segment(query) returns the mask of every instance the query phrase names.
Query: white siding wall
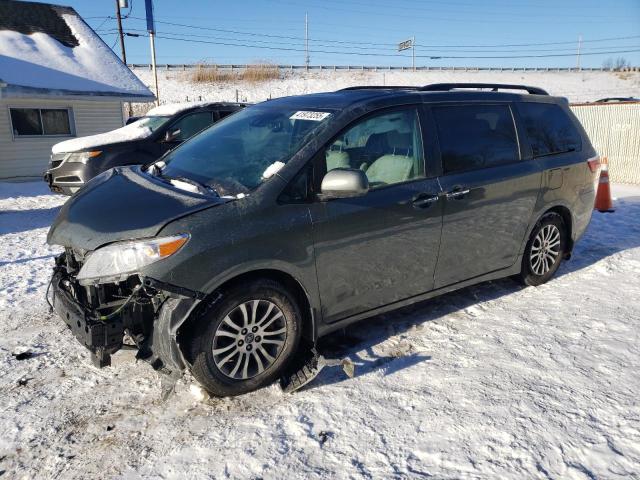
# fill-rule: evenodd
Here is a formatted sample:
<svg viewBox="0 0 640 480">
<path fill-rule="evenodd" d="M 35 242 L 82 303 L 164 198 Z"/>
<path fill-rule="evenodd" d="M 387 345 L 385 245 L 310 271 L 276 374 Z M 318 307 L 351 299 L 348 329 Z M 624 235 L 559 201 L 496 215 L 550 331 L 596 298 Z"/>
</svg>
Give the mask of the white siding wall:
<svg viewBox="0 0 640 480">
<path fill-rule="evenodd" d="M 605 103 L 597 104 L 571 105 L 572 110 L 580 121 L 588 135 L 594 147 L 601 157 L 608 157 L 609 173 L 612 182 L 640 184 L 640 103 Z"/>
<path fill-rule="evenodd" d="M 86 136 L 104 132 L 118 128 L 123 125 L 122 103 L 118 100 L 98 101 L 74 99 L 26 99 L 0 98 L 0 178 L 25 177 L 38 177 L 46 169 L 53 145 L 70 137 L 46 137 L 14 138 L 11 129 L 9 107 L 40 108 L 50 108 L 54 107 L 71 108 L 75 122 L 75 130 L 76 136 Z"/>
</svg>

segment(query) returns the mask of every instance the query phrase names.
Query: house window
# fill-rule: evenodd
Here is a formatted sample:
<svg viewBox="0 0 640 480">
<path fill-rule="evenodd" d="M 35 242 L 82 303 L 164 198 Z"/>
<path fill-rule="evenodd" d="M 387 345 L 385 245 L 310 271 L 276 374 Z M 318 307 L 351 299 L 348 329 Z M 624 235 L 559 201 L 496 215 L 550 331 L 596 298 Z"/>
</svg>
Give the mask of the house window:
<svg viewBox="0 0 640 480">
<path fill-rule="evenodd" d="M 14 137 L 27 136 L 69 136 L 73 135 L 70 109 L 63 108 L 49 109 L 25 108 L 10 108 L 10 113 L 13 133 Z"/>
</svg>

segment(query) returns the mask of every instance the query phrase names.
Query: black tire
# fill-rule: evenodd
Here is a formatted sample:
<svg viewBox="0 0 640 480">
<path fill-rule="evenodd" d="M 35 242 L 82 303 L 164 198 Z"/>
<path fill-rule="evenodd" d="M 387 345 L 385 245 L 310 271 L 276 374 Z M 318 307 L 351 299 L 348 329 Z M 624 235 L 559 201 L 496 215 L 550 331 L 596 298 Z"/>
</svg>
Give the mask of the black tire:
<svg viewBox="0 0 640 480">
<path fill-rule="evenodd" d="M 551 212 L 542 216 L 533 229 L 526 246 L 522 261 L 522 265 L 521 272 L 518 278 L 523 285 L 536 286 L 546 283 L 555 273 L 558 269 L 566 252 L 567 239 L 566 227 L 562 218 L 559 214 Z M 541 267 L 536 262 L 536 259 L 532 258 L 532 249 L 534 249 L 534 242 L 538 245 L 540 240 L 536 240 L 545 227 L 549 231 L 553 232 L 554 226 L 559 233 L 559 248 L 553 262 L 549 261 L 549 268 Z M 538 272 L 534 271 L 538 265 Z"/>
<path fill-rule="evenodd" d="M 238 285 L 224 292 L 220 301 L 200 316 L 190 341 L 190 351 L 193 362 L 191 370 L 194 377 L 211 395 L 220 397 L 241 395 L 261 388 L 271 384 L 279 377 L 298 348 L 300 342 L 302 317 L 294 296 L 278 283 L 268 279 L 259 279 L 247 284 Z M 263 309 L 271 303 L 280 310 L 284 319 L 280 324 L 286 331 L 283 345 L 276 347 L 282 350 L 273 354 L 275 360 L 262 371 L 248 378 L 230 378 L 230 371 L 223 371 L 232 360 L 218 366 L 214 357 L 214 341 L 219 342 L 221 338 L 216 332 L 226 329 L 228 324 L 221 326 L 227 316 L 232 315 L 246 302 L 253 304 L 253 300 L 261 300 Z M 258 363 L 252 356 L 258 355 L 262 362 L 267 363 L 266 356 L 259 353 L 260 346 L 255 341 L 261 337 L 256 336 L 237 349 L 242 351 L 238 353 L 239 357 L 232 357 L 242 360 L 242 355 L 246 355 L 246 361 L 254 373 L 258 370 Z M 256 346 L 252 352 L 244 352 L 250 343 Z M 239 345 L 235 338 L 229 344 Z M 229 346 L 232 350 L 236 350 L 235 346 Z M 236 331 L 229 329 L 227 333 Z"/>
</svg>

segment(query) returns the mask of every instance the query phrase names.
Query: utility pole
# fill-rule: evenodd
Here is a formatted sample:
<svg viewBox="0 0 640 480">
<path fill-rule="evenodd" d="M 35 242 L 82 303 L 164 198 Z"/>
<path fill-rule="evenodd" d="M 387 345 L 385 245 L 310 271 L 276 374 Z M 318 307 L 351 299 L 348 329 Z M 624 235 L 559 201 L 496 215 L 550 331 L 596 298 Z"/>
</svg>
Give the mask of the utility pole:
<svg viewBox="0 0 640 480">
<path fill-rule="evenodd" d="M 120 43 L 121 48 L 122 60 L 125 65 L 127 64 L 125 47 L 124 40 L 124 36 L 122 27 L 121 8 L 121 0 L 115 0 L 116 6 L 116 16 L 118 27 Z M 124 7 L 125 9 L 127 4 L 126 0 L 122 2 L 125 6 Z"/>
<path fill-rule="evenodd" d="M 305 13 L 305 66 L 306 66 L 305 70 L 308 71 L 309 69 L 309 59 L 308 38 L 308 13 Z"/>
<path fill-rule="evenodd" d="M 152 0 L 145 0 L 147 27 L 148 33 L 149 33 L 153 73 L 156 99 L 156 105 L 159 105 L 159 94 L 157 74 L 156 64 L 155 41 L 154 42 L 155 30 L 153 16 L 153 7 Z"/>
<path fill-rule="evenodd" d="M 415 36 L 412 36 L 412 69 L 415 73 Z"/>
<path fill-rule="evenodd" d="M 580 60 L 581 51 L 582 37 L 580 34 L 578 38 L 577 57 L 577 68 L 580 72 L 581 69 Z"/>
<path fill-rule="evenodd" d="M 157 73 L 156 62 L 155 46 L 154 37 L 154 32 L 150 30 L 149 35 L 152 60 L 152 68 L 154 79 L 154 83 L 156 98 L 156 105 L 159 105 L 159 93 Z"/>
<path fill-rule="evenodd" d="M 157 73 L 156 62 L 155 44 L 154 37 L 154 31 L 149 31 L 150 44 L 152 61 L 152 68 L 154 79 L 154 83 L 156 98 L 156 105 L 159 105 L 159 93 Z"/>
<path fill-rule="evenodd" d="M 118 27 L 122 58 L 123 64 L 127 65 L 125 45 L 124 40 L 124 36 L 122 27 L 121 8 L 128 8 L 128 0 L 116 0 L 116 15 Z M 127 117 L 130 117 L 132 112 L 131 109 L 131 104 L 128 102 L 126 102 Z"/>
</svg>

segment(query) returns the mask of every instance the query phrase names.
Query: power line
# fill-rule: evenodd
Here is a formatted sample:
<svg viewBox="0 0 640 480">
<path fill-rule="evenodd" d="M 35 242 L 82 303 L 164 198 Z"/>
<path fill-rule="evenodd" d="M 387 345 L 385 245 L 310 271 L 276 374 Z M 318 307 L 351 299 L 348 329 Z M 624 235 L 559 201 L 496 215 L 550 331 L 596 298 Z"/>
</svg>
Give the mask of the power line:
<svg viewBox="0 0 640 480">
<path fill-rule="evenodd" d="M 448 11 L 436 8 L 417 6 L 414 4 L 404 7 L 407 11 L 458 15 L 461 13 L 471 14 L 476 18 L 483 15 L 489 16 L 494 19 L 498 16 L 508 17 L 519 21 L 523 19 L 523 14 L 512 12 L 498 10 L 489 12 L 478 3 L 466 5 L 482 7 L 479 11 L 470 10 L 467 6 L 463 9 L 455 9 Z M 365 6 L 369 12 L 372 7 L 388 10 L 389 5 L 370 2 L 362 2 L 350 0 L 347 5 Z M 533 12 L 528 12 L 524 15 L 528 18 L 535 17 L 547 18 L 550 17 L 556 17 L 555 12 L 552 14 L 536 7 Z M 571 18 L 584 18 L 593 19 L 595 15 L 584 15 L 576 14 L 574 8 L 571 14 Z M 330 3 L 337 4 L 341 6 L 345 5 L 344 0 L 324 0 L 323 3 Z M 628 17 L 617 15 L 606 15 L 604 17 L 611 20 L 618 19 L 625 19 Z M 403 5 L 397 5 L 397 0 L 396 1 L 395 10 L 403 11 Z M 510 4 L 511 8 L 526 6 Z M 601 15 L 597 18 L 603 18 Z M 333 9 L 335 7 L 327 7 Z"/>
<path fill-rule="evenodd" d="M 177 36 L 212 39 L 216 40 L 235 41 L 245 41 L 248 39 L 241 39 L 225 37 L 221 36 L 196 34 L 190 33 L 176 32 L 158 31 L 158 33 Z M 271 40 L 252 40 L 252 42 L 273 45 L 291 45 L 291 42 L 283 42 Z M 367 50 L 380 50 L 383 48 L 377 47 L 371 47 L 352 45 L 351 48 Z M 97 33 L 108 35 L 117 30 L 105 30 L 97 31 Z M 314 46 L 323 47 L 332 47 L 332 44 L 319 43 Z M 144 33 L 144 30 L 133 29 L 129 29 L 130 32 L 139 32 Z M 397 45 L 388 44 L 388 50 L 395 49 Z M 308 41 L 312 41 L 310 37 Z"/>
<path fill-rule="evenodd" d="M 441 48 L 436 48 L 433 46 L 422 45 L 426 48 L 431 48 L 432 52 L 479 53 L 518 53 L 525 52 L 529 53 L 552 52 L 560 53 L 569 52 L 574 52 L 576 48 L 548 49 L 527 49 L 493 50 L 449 50 L 453 47 Z M 211 35 L 206 35 L 177 32 L 158 31 L 157 33 L 163 35 L 169 35 L 173 37 L 200 38 L 228 41 L 242 42 L 246 39 L 231 38 Z M 583 50 L 594 50 L 613 49 L 618 50 L 623 49 L 640 48 L 640 45 L 609 45 L 611 46 L 588 47 Z M 260 40 L 252 40 L 255 42 L 269 46 L 280 45 L 292 45 L 288 42 L 284 42 Z M 390 49 L 354 45 L 350 48 L 361 50 L 386 51 Z M 97 33 L 109 35 L 118 30 L 112 29 L 99 31 Z M 333 47 L 333 44 L 317 44 L 313 47 Z M 130 32 L 144 33 L 144 30 L 130 29 Z M 397 45 L 393 45 L 394 52 Z M 575 42 L 570 43 L 575 44 Z"/>
<path fill-rule="evenodd" d="M 305 52 L 305 49 L 289 47 L 273 47 L 269 46 L 245 44 L 225 42 L 221 42 L 164 36 L 157 35 L 155 38 L 193 43 L 209 44 L 236 47 L 254 48 L 272 50 Z M 574 56 L 575 52 L 565 54 L 525 55 L 499 56 L 464 56 L 442 55 L 416 55 L 417 58 L 438 59 L 507 59 L 530 58 L 545 58 Z M 360 56 L 368 56 L 401 57 L 404 55 L 396 54 L 357 52 L 314 50 L 309 50 L 310 53 L 319 53 Z M 625 53 L 640 52 L 640 48 L 636 49 L 583 53 L 583 55 L 599 55 Z"/>
<path fill-rule="evenodd" d="M 572 40 L 573 41 L 552 42 L 534 43 L 512 44 L 477 45 L 419 45 L 417 46 L 432 48 L 442 47 L 453 48 L 478 48 L 509 47 L 538 46 L 563 45 L 570 44 L 575 45 L 576 41 Z M 615 37 L 587 40 L 583 40 L 582 43 L 604 42 L 616 40 L 635 39 L 640 38 L 640 35 L 636 35 L 632 36 Z"/>
<path fill-rule="evenodd" d="M 168 25 L 185 27 L 203 30 L 218 31 L 218 32 L 239 34 L 251 36 L 258 36 L 272 38 L 290 39 L 299 40 L 304 40 L 304 37 L 298 37 L 288 36 L 269 34 L 263 34 L 251 32 L 246 32 L 208 27 L 185 24 L 180 23 L 155 20 L 155 24 L 156 23 Z M 143 21 L 147 21 L 144 18 L 131 16 L 130 18 Z"/>
<path fill-rule="evenodd" d="M 305 41 L 305 37 L 287 36 L 283 35 L 267 34 L 237 30 L 224 29 L 172 22 L 156 20 L 156 23 L 202 30 L 207 30 L 226 33 L 256 37 L 274 38 Z M 541 46 L 576 44 L 575 40 L 570 41 L 533 43 L 478 45 L 444 45 L 422 44 L 416 44 L 417 47 L 426 48 L 487 48 L 510 47 Z M 333 44 L 347 44 L 352 46 L 355 44 L 366 45 L 397 47 L 397 43 L 381 43 L 363 42 L 343 41 L 332 39 L 315 39 L 310 37 L 308 42 L 329 42 Z M 617 40 L 640 38 L 640 34 L 631 36 L 613 37 L 588 40 L 583 40 L 583 43 L 603 42 Z M 132 16 L 128 18 L 144 21 L 144 18 Z"/>
<path fill-rule="evenodd" d="M 102 23 L 95 28 L 93 29 L 96 30 L 97 30 L 101 28 L 104 24 L 110 20 L 114 19 L 114 17 L 112 16 L 106 16 Z"/>
<path fill-rule="evenodd" d="M 513 23 L 513 20 L 492 18 L 478 19 L 460 18 L 460 14 L 455 18 L 418 15 L 414 14 L 409 14 L 393 13 L 388 9 L 384 12 L 370 10 L 372 5 L 368 5 L 367 11 L 361 10 L 330 6 L 314 5 L 313 8 L 338 12 L 354 13 L 362 15 L 374 15 L 387 17 L 406 18 L 414 20 L 422 20 L 461 23 L 479 23 L 483 24 L 490 23 Z M 601 23 L 602 19 L 593 14 L 593 20 L 585 20 L 573 21 L 563 17 L 557 21 L 543 20 L 547 23 L 553 23 L 565 25 L 569 23 L 577 24 L 596 23 Z M 307 8 L 302 4 L 289 1 L 279 0 L 272 0 L 281 4 L 303 8 Z M 526 20 L 526 15 L 525 18 L 519 18 L 518 23 L 540 23 L 542 20 Z"/>
</svg>

